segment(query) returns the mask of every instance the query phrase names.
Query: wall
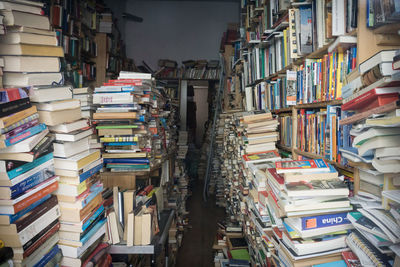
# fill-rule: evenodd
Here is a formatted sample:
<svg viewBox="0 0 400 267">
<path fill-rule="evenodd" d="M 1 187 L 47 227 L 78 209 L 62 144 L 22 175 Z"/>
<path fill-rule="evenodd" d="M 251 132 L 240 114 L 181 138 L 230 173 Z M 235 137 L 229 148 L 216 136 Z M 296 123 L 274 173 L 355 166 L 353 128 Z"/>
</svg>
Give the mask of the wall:
<svg viewBox="0 0 400 267">
<path fill-rule="evenodd" d="M 129 21 L 125 21 L 125 31 L 124 38 L 127 49 L 127 56 L 134 59 L 136 64 L 140 65 L 143 60 L 154 69 L 157 69 L 157 61 L 161 58 L 173 59 L 179 63 L 184 60 L 193 59 L 218 59 L 218 55 L 220 42 L 223 32 L 226 31 L 228 22 L 239 22 L 239 4 L 235 2 L 205 1 L 167 1 L 131 0 L 126 2 L 126 12 L 143 18 L 143 23 L 138 23 Z M 116 2 L 124 0 L 115 0 L 114 4 L 109 0 L 109 5 L 114 11 L 116 6 L 120 11 L 122 5 L 117 6 Z"/>
</svg>

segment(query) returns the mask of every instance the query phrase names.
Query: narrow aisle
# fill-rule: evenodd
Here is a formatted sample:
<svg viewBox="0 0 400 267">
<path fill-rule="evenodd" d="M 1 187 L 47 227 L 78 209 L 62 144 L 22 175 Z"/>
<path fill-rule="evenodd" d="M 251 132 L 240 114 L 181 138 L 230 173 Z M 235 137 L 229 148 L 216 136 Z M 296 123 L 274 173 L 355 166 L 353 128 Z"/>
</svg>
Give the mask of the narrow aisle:
<svg viewBox="0 0 400 267">
<path fill-rule="evenodd" d="M 202 197 L 203 181 L 199 180 L 195 180 L 193 183 L 192 195 L 187 202 L 187 210 L 189 213 L 189 222 L 192 227 L 184 235 L 182 246 L 179 250 L 177 260 L 177 267 L 207 267 L 214 266 L 213 258 L 213 252 L 212 247 L 217 229 L 217 222 L 225 218 L 225 209 L 215 206 L 215 197 L 211 197 L 205 204 Z"/>
</svg>

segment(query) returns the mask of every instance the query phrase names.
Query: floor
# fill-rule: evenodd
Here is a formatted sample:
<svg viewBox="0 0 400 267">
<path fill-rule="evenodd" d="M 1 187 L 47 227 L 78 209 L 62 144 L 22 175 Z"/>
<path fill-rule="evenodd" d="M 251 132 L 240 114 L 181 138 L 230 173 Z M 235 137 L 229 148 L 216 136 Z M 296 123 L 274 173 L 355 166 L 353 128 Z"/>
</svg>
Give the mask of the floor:
<svg viewBox="0 0 400 267">
<path fill-rule="evenodd" d="M 177 267 L 210 267 L 214 266 L 214 256 L 212 248 L 217 228 L 217 222 L 225 218 L 225 209 L 215 206 L 215 197 L 210 197 L 208 201 L 204 203 L 202 194 L 203 190 L 203 182 L 199 180 L 193 184 L 193 194 L 187 201 L 187 211 L 189 211 L 189 222 L 192 227 L 184 234 L 182 246 L 179 250 L 177 260 Z"/>
</svg>

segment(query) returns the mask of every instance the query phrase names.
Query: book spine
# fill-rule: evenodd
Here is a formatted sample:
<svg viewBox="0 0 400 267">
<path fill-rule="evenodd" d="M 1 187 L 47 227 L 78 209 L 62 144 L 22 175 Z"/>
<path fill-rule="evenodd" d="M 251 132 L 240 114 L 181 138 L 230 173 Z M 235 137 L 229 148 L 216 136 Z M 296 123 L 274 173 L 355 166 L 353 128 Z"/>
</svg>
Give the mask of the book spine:
<svg viewBox="0 0 400 267">
<path fill-rule="evenodd" d="M 11 192 L 11 198 L 15 198 L 24 192 L 30 189 L 44 181 L 54 176 L 54 166 L 52 163 L 51 165 L 43 169 L 24 180 L 10 188 Z"/>
<path fill-rule="evenodd" d="M 26 123 L 39 118 L 39 115 L 36 113 L 23 119 L 7 127 L 3 128 L 0 129 L 0 134 L 3 134 L 8 132 Z"/>
<path fill-rule="evenodd" d="M 32 223 L 46 213 L 55 206 L 58 202 L 56 197 L 52 196 L 49 200 L 36 207 L 26 216 L 15 222 L 17 230 L 17 232 L 21 232 L 23 230 Z"/>
<path fill-rule="evenodd" d="M 99 229 L 105 225 L 106 219 L 104 218 L 98 222 L 84 237 L 80 240 L 83 246 L 99 231 Z"/>
<path fill-rule="evenodd" d="M 33 127 L 22 132 L 15 136 L 4 141 L 4 142 L 6 146 L 10 146 L 22 141 L 32 136 L 41 132 L 46 129 L 46 125 L 44 124 L 40 124 L 38 125 Z"/>
<path fill-rule="evenodd" d="M 96 220 L 99 215 L 103 213 L 104 209 L 104 207 L 102 204 L 93 214 L 82 226 L 82 230 L 85 231 L 89 226 L 90 225 Z"/>
<path fill-rule="evenodd" d="M 136 142 L 103 142 L 103 145 L 106 146 L 136 146 L 139 144 Z"/>
<path fill-rule="evenodd" d="M 0 104 L 0 117 L 3 117 L 8 116 L 14 113 L 19 112 L 26 109 L 30 108 L 32 106 L 28 97 L 25 98 L 19 99 L 17 100 L 4 103 Z"/>
<path fill-rule="evenodd" d="M 9 221 L 8 224 L 12 224 L 22 217 L 23 216 L 32 210 L 46 201 L 51 197 L 51 195 L 47 195 L 38 201 L 29 206 L 25 209 L 15 214 L 11 215 L 0 215 L 3 216 L 7 216 Z"/>
<path fill-rule="evenodd" d="M 45 196 L 46 196 L 57 190 L 58 186 L 58 181 L 53 182 L 53 183 L 46 187 L 41 190 L 40 190 L 26 198 L 19 202 L 14 205 L 14 212 L 16 213 L 26 208 L 30 205 L 31 205 Z"/>
<path fill-rule="evenodd" d="M 93 104 L 103 104 L 101 105 L 108 104 L 122 104 L 126 103 L 128 104 L 132 103 L 133 97 L 128 93 L 122 93 L 124 94 L 118 93 L 113 93 L 109 94 L 94 94 L 93 99 Z"/>
<path fill-rule="evenodd" d="M 302 230 L 316 229 L 326 227 L 340 225 L 345 224 L 349 224 L 350 222 L 347 218 L 347 213 L 342 213 L 338 214 L 331 214 L 315 216 L 303 217 L 301 218 Z"/>
<path fill-rule="evenodd" d="M 43 257 L 42 258 L 38 263 L 33 266 L 35 267 L 44 266 L 51 261 L 51 259 L 55 257 L 56 255 L 60 250 L 61 249 L 57 246 L 59 245 L 56 245 Z"/>
<path fill-rule="evenodd" d="M 129 163 L 136 164 L 145 163 L 149 163 L 149 160 L 147 159 L 104 159 L 104 164 L 115 163 Z M 246 156 L 245 154 L 244 157 Z"/>
<path fill-rule="evenodd" d="M 79 174 L 80 183 L 81 183 L 87 179 L 93 176 L 93 175 L 101 170 L 103 166 L 102 162 L 101 164 L 100 164 L 85 172 L 80 175 Z"/>
<path fill-rule="evenodd" d="M 25 258 L 29 256 L 39 247 L 46 241 L 52 237 L 53 235 L 57 233 L 60 228 L 60 223 L 57 221 L 55 221 L 47 227 L 23 246 L 24 250 L 23 256 Z"/>
<path fill-rule="evenodd" d="M 16 177 L 11 180 L 13 186 L 18 184 L 19 183 L 20 183 L 28 178 L 41 170 L 54 164 L 54 160 L 53 159 L 49 159 L 49 160 L 38 166 L 28 171 L 23 174 Z"/>
<path fill-rule="evenodd" d="M 33 106 L 29 108 L 19 112 L 13 114 L 9 116 L 3 117 L 0 120 L 0 128 L 3 128 L 8 127 L 24 119 L 29 116 L 34 115 L 32 114 L 37 113 L 37 110 L 35 106 Z"/>
<path fill-rule="evenodd" d="M 16 136 L 18 134 L 32 127 L 37 125 L 39 122 L 38 118 L 33 120 L 19 126 L 12 130 L 8 132 L 4 135 L 4 139 L 9 139 Z"/>
<path fill-rule="evenodd" d="M 48 152 L 53 152 L 53 148 L 52 144 L 54 140 L 54 136 L 46 136 L 29 152 L 33 154 L 35 159 L 42 155 L 47 153 Z"/>
<path fill-rule="evenodd" d="M 136 136 L 124 136 L 120 137 L 104 137 L 100 138 L 100 142 L 136 142 L 138 141 L 138 137 Z"/>
<path fill-rule="evenodd" d="M 45 155 L 44 156 L 37 159 L 32 162 L 27 163 L 19 167 L 8 172 L 7 172 L 9 179 L 12 179 L 40 165 L 52 159 L 53 157 L 53 153 L 49 153 Z"/>
<path fill-rule="evenodd" d="M 32 223 L 26 228 L 19 233 L 19 238 L 22 244 L 25 244 L 37 234 L 44 229 L 52 222 L 57 219 L 60 215 L 60 209 L 58 205 L 56 205 L 42 216 L 38 219 Z"/>
</svg>

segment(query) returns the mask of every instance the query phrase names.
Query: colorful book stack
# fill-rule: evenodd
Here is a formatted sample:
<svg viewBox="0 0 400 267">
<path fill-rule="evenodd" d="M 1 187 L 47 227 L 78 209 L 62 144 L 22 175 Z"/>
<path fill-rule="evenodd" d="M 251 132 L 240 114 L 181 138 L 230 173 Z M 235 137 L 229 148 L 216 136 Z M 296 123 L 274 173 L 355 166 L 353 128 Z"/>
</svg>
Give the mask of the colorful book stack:
<svg viewBox="0 0 400 267">
<path fill-rule="evenodd" d="M 274 234 L 270 237 L 280 244 L 276 248 L 276 254 L 281 262 L 289 266 L 305 262 L 310 262 L 318 264 L 340 260 L 342 251 L 346 249 L 345 239 L 347 235 L 347 230 L 353 228 L 351 224 L 346 218 L 347 214 L 352 208 L 348 199 L 349 191 L 348 186 L 338 178 L 338 174 L 333 166 L 322 160 L 283 161 L 275 162 L 275 168 L 267 169 L 268 182 L 266 188 L 266 192 L 261 195 L 260 204 L 267 206 L 273 210 L 272 214 L 276 216 L 275 221 L 279 221 L 279 217 L 283 219 L 283 223 L 274 228 Z"/>
<path fill-rule="evenodd" d="M 93 103 L 99 105 L 93 117 L 97 124 L 98 135 L 104 148 L 103 155 L 105 166 L 110 172 L 125 172 L 150 171 L 150 163 L 148 155 L 152 153 L 151 130 L 158 129 L 155 123 L 148 125 L 151 116 L 150 105 L 152 102 L 152 87 L 153 85 L 150 74 L 137 73 L 131 72 L 120 72 L 120 76 L 118 80 L 111 80 L 95 90 L 93 97 Z"/>
<path fill-rule="evenodd" d="M 346 116 L 339 122 L 343 133 L 343 146 L 340 150 L 345 163 L 355 164 L 359 183 L 355 188 L 356 195 L 350 200 L 358 207 L 356 211 L 349 213 L 348 217 L 355 229 L 347 240 L 348 245 L 357 256 L 362 265 L 387 265 L 394 258 L 393 251 L 398 262 L 399 256 L 396 248 L 400 240 L 399 214 L 400 202 L 399 198 L 400 182 L 398 175 L 400 171 L 399 164 L 400 133 L 399 122 L 399 98 L 398 75 L 399 71 L 395 64 L 398 51 L 390 50 L 380 52 L 360 64 L 360 71 L 362 83 L 358 92 L 345 99 L 342 108 Z"/>
<path fill-rule="evenodd" d="M 60 214 L 60 208 L 56 197 L 51 195 L 58 187 L 59 176 L 55 176 L 53 154 L 52 138 L 46 136 L 49 131 L 45 124 L 39 122 L 39 117 L 35 106 L 31 105 L 27 92 L 23 89 L 12 88 L 1 90 L 1 129 L 2 137 L 0 153 L 1 174 L 0 185 L 1 194 L 0 205 L 0 238 L 6 247 L 12 247 L 14 255 L 13 260 L 15 266 L 32 266 L 37 264 L 42 266 L 50 262 L 56 264 L 60 262 L 61 252 L 57 245 L 59 239 L 58 232 L 60 225 L 58 221 Z"/>
</svg>

